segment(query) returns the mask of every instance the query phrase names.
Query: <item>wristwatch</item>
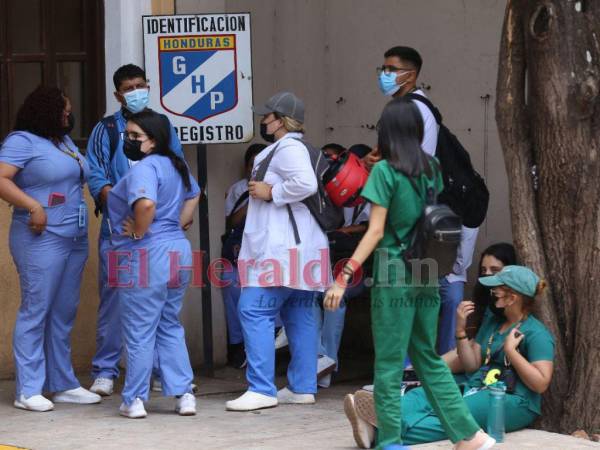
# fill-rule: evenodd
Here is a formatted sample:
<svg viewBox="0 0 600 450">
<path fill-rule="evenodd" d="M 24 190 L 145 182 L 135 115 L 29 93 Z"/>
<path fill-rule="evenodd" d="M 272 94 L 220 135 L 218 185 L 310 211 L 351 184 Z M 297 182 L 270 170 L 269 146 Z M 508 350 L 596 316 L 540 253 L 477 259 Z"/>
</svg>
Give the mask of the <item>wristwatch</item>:
<svg viewBox="0 0 600 450">
<path fill-rule="evenodd" d="M 143 235 L 137 235 L 133 230 L 130 235 L 130 238 L 134 240 L 141 240 L 143 237 Z"/>
</svg>

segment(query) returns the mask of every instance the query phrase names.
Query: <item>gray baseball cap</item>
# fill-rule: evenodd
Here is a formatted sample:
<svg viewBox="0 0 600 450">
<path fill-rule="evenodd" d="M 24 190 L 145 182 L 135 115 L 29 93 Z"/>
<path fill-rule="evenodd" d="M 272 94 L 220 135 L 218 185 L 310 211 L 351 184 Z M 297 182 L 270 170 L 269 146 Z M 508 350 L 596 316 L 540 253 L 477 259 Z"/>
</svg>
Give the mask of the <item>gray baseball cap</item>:
<svg viewBox="0 0 600 450">
<path fill-rule="evenodd" d="M 304 105 L 303 101 L 290 92 L 283 91 L 276 94 L 269 98 L 264 105 L 254 105 L 252 108 L 255 114 L 263 116 L 272 113 L 276 113 L 283 116 L 289 117 L 303 123 L 304 121 Z"/>
</svg>

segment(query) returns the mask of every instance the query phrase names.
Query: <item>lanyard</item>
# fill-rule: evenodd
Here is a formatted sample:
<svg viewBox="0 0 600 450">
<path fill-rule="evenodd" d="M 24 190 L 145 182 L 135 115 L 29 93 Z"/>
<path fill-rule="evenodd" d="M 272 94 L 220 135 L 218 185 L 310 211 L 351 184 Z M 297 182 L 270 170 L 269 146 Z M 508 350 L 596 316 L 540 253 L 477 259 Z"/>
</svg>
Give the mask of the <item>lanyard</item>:
<svg viewBox="0 0 600 450">
<path fill-rule="evenodd" d="M 493 333 L 489 337 L 486 349 L 486 356 L 484 364 L 484 366 L 488 366 L 491 361 L 492 357 L 491 350 L 495 335 L 498 332 L 502 325 L 499 325 Z M 523 323 L 523 319 L 522 319 L 518 322 L 508 330 L 509 332 L 513 329 L 519 326 Z M 497 354 L 500 350 L 500 349 L 496 352 Z"/>
<path fill-rule="evenodd" d="M 77 152 L 70 149 L 62 140 L 59 144 L 55 144 L 58 149 L 65 154 L 74 159 L 75 159 L 79 166 L 80 172 L 80 184 L 82 189 L 84 188 L 85 180 L 85 175 L 84 171 L 83 162 Z M 64 148 L 59 145 L 62 144 Z"/>
</svg>

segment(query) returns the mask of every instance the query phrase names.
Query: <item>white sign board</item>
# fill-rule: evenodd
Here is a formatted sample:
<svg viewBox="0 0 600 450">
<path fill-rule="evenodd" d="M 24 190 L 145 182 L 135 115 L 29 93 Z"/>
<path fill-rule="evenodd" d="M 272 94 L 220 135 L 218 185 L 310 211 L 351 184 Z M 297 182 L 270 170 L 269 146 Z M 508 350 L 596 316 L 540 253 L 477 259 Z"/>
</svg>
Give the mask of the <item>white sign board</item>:
<svg viewBox="0 0 600 450">
<path fill-rule="evenodd" d="M 252 111 L 252 80 L 250 18 L 250 13 L 234 14 L 210 14 L 188 15 L 143 16 L 145 66 L 151 89 L 149 108 L 167 115 L 173 124 L 182 143 L 238 143 L 251 141 L 254 133 L 254 123 Z"/>
</svg>

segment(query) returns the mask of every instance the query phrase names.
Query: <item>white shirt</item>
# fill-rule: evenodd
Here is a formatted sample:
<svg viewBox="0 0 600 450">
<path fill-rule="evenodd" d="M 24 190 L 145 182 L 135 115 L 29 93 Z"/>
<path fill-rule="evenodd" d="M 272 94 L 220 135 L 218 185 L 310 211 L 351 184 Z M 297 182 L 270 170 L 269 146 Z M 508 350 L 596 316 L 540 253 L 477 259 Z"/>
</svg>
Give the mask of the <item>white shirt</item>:
<svg viewBox="0 0 600 450">
<path fill-rule="evenodd" d="M 457 252 L 457 257 L 453 266 L 452 272 L 445 277 L 451 283 L 459 281 L 462 282 L 467 282 L 467 269 L 471 266 L 479 229 L 480 228 L 469 228 L 462 225 L 461 236 L 461 240 Z"/>
<path fill-rule="evenodd" d="M 421 145 L 423 150 L 428 154 L 432 156 L 435 156 L 438 139 L 439 127 L 432 112 L 430 110 L 424 103 L 413 99 L 412 101 L 418 108 L 422 117 L 424 125 L 424 136 Z M 421 89 L 414 91 L 414 93 L 422 96 L 427 97 Z"/>
<path fill-rule="evenodd" d="M 225 200 L 225 215 L 226 217 L 232 214 L 235 204 L 244 192 L 248 190 L 248 180 L 244 178 L 231 185 L 227 192 Z M 247 200 L 240 204 L 236 210 L 240 208 L 247 203 Z"/>
<path fill-rule="evenodd" d="M 344 222 L 344 227 L 360 224 L 369 221 L 371 205 L 370 203 L 366 203 L 366 205 L 362 204 L 356 207 L 350 207 L 352 208 L 344 207 L 343 212 L 345 221 Z M 356 208 L 362 208 L 361 212 L 358 214 L 357 218 L 353 221 L 352 219 Z"/>
<path fill-rule="evenodd" d="M 302 138 L 302 133 L 288 133 L 277 142 L 267 147 L 254 158 L 253 177 L 260 163 L 272 150 L 276 151 L 268 167 L 264 181 L 272 186 L 272 202 L 250 198 L 238 264 L 242 285 L 258 287 L 284 286 L 296 289 L 315 291 L 323 291 L 332 282 L 328 239 L 308 209 L 301 201 L 317 191 L 317 182 L 306 147 L 294 138 Z M 296 244 L 293 228 L 288 214 L 287 203 L 291 207 L 297 226 L 301 242 Z"/>
</svg>

